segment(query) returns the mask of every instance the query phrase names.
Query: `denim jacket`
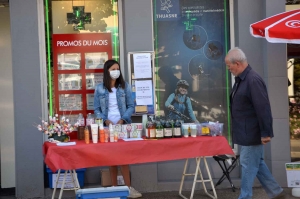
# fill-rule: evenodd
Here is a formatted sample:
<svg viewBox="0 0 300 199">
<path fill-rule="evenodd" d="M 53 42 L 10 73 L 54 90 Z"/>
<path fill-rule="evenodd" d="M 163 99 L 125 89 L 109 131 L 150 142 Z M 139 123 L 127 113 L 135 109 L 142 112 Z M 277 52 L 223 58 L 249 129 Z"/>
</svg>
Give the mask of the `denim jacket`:
<svg viewBox="0 0 300 199">
<path fill-rule="evenodd" d="M 117 102 L 121 117 L 122 121 L 123 120 L 127 123 L 131 123 L 131 115 L 133 114 L 134 110 L 134 101 L 132 97 L 131 89 L 128 83 L 126 83 L 125 88 L 123 90 L 121 86 L 118 87 L 116 92 L 117 98 Z M 103 120 L 104 121 L 108 119 L 108 112 L 109 96 L 109 92 L 106 87 L 104 87 L 103 83 L 99 83 L 96 87 L 94 94 L 94 112 L 97 118 L 102 118 Z"/>
</svg>

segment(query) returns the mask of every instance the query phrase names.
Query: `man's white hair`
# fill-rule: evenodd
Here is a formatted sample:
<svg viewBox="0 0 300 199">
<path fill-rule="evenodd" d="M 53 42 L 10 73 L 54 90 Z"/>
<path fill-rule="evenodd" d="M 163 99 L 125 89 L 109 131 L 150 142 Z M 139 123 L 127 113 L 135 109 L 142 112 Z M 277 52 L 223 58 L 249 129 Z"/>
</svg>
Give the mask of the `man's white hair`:
<svg viewBox="0 0 300 199">
<path fill-rule="evenodd" d="M 240 48 L 236 47 L 228 51 L 227 58 L 231 63 L 238 62 L 247 62 L 247 58 L 245 54 Z"/>
</svg>

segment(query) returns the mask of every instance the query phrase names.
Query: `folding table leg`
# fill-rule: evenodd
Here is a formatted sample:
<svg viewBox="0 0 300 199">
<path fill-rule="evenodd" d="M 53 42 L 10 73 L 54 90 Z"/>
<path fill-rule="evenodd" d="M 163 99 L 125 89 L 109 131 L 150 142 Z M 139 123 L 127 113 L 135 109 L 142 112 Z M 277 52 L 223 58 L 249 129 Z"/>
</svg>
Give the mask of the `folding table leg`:
<svg viewBox="0 0 300 199">
<path fill-rule="evenodd" d="M 191 192 L 190 199 L 193 199 L 194 192 L 195 186 L 197 182 L 202 182 L 203 187 L 206 194 L 210 197 L 214 199 L 217 199 L 217 195 L 214 186 L 211 176 L 210 171 L 208 167 L 207 162 L 205 157 L 198 157 L 194 160 L 196 160 L 196 168 L 195 173 L 189 174 L 186 173 L 187 163 L 188 163 L 188 159 L 186 160 L 180 186 L 179 193 L 180 196 L 185 199 L 189 199 L 182 194 L 182 189 L 184 181 L 185 176 L 194 176 L 194 178 Z M 204 180 L 202 173 L 200 168 L 201 158 L 203 158 L 204 162 L 209 178 L 208 180 Z M 206 188 L 205 182 L 211 182 L 211 185 L 213 190 L 214 196 L 209 193 L 208 192 Z M 198 172 L 200 177 L 201 180 L 197 180 Z"/>
<path fill-rule="evenodd" d="M 55 197 L 55 195 L 58 183 L 60 175 L 61 170 L 59 168 L 58 173 L 58 175 L 56 181 L 52 195 L 52 199 L 56 198 Z"/>
<path fill-rule="evenodd" d="M 182 195 L 182 189 L 184 181 L 186 174 L 186 170 L 188 162 L 189 159 L 186 159 L 184 168 L 181 180 L 179 191 L 179 195 L 184 198 L 186 198 L 186 197 Z"/>
<path fill-rule="evenodd" d="M 63 182 L 62 183 L 60 192 L 59 197 L 59 199 L 63 198 L 62 197 L 63 189 L 64 191 L 65 182 L 68 170 L 66 170 L 64 174 Z M 59 180 L 59 175 L 58 178 Z"/>
<path fill-rule="evenodd" d="M 80 189 L 80 183 L 79 185 L 77 174 L 75 170 L 70 170 L 71 175 L 72 177 L 72 181 L 75 193 L 76 195 L 76 190 Z"/>
</svg>

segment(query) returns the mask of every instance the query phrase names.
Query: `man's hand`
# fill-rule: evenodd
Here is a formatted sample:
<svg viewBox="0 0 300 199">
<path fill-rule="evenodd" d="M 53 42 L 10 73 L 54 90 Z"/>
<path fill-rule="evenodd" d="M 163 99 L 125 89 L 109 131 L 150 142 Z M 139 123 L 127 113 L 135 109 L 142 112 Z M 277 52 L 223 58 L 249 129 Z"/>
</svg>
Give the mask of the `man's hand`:
<svg viewBox="0 0 300 199">
<path fill-rule="evenodd" d="M 271 137 L 262 137 L 261 140 L 262 144 L 265 144 L 271 141 Z"/>
<path fill-rule="evenodd" d="M 172 110 L 174 110 L 175 109 L 173 105 L 169 105 L 168 108 Z"/>
</svg>

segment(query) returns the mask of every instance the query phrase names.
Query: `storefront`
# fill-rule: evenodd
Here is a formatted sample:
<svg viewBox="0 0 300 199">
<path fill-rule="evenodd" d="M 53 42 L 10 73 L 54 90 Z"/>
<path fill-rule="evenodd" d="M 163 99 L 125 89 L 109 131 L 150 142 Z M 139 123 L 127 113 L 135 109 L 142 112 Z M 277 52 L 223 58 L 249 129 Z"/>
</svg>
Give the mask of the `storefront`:
<svg viewBox="0 0 300 199">
<path fill-rule="evenodd" d="M 275 137 L 270 144 L 266 146 L 266 161 L 274 175 L 282 186 L 286 186 L 286 179 L 284 163 L 290 162 L 290 150 L 287 93 L 286 48 L 286 44 L 270 44 L 263 40 L 252 38 L 249 33 L 249 24 L 259 20 L 264 17 L 281 12 L 285 10 L 284 2 L 271 0 L 250 2 L 244 1 L 215 0 L 214 4 L 209 1 L 153 1 L 149 0 L 111 1 L 49 1 L 30 0 L 25 3 L 20 0 L 10 0 L 9 9 L 11 35 L 13 91 L 13 107 L 15 158 L 15 184 L 17 197 L 44 197 L 44 168 L 42 152 L 43 137 L 31 125 L 39 122 L 39 117 L 47 117 L 49 112 L 72 112 L 75 116 L 82 111 L 86 114 L 93 111 L 89 102 L 92 97 L 94 85 L 101 80 L 101 76 L 103 60 L 110 58 L 119 60 L 126 80 L 130 81 L 127 56 L 129 52 L 144 51 L 155 52 L 156 109 L 156 113 L 165 114 L 163 103 L 175 88 L 171 87 L 181 78 L 189 83 L 189 95 L 194 101 L 194 113 L 198 121 L 222 121 L 225 125 L 225 136 L 231 143 L 230 128 L 230 122 L 228 118 L 228 109 L 227 94 L 231 84 L 231 79 L 222 60 L 232 45 L 238 46 L 244 50 L 252 67 L 264 78 L 268 87 L 273 112 Z M 131 166 L 132 185 L 142 192 L 151 191 L 176 190 L 180 183 L 183 161 L 172 161 Z M 99 167 L 86 170 L 86 183 L 98 183 L 100 176 Z M 210 160 L 214 178 L 218 179 L 221 174 L 220 168 Z M 56 42 L 69 40 L 75 34 L 82 36 L 73 40 L 72 49 L 64 42 Z M 65 101 L 74 102 L 79 100 L 80 106 L 70 109 Z M 237 168 L 232 175 L 236 184 L 239 183 L 239 171 Z M 104 17 L 93 13 L 99 13 L 103 5 L 107 5 Z M 107 40 L 110 47 L 108 50 L 101 45 L 103 40 Z M 80 25 L 74 26 L 74 20 L 82 20 Z M 170 71 L 169 75 L 159 76 L 165 70 Z M 141 116 L 133 116 L 134 121 L 141 121 Z M 93 50 L 93 44 L 100 44 Z M 72 94 L 72 98 L 63 98 Z M 167 76 L 174 79 L 163 79 Z M 78 40 L 82 41 L 79 48 Z M 77 19 L 73 13 L 78 13 Z"/>
</svg>

